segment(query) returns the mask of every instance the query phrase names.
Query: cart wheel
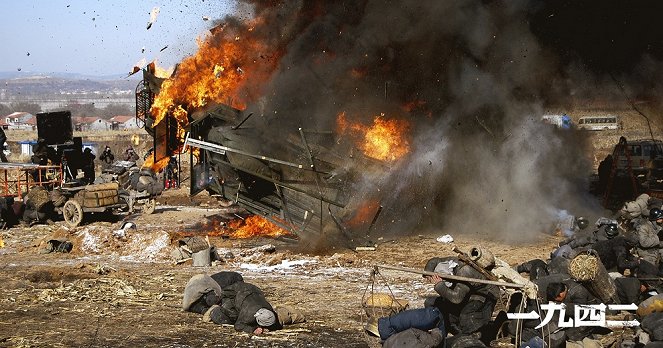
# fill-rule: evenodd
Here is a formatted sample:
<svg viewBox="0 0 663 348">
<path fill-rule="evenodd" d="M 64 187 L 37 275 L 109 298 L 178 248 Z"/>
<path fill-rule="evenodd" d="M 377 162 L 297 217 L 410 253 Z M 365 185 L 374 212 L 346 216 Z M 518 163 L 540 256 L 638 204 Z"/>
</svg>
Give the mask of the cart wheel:
<svg viewBox="0 0 663 348">
<path fill-rule="evenodd" d="M 147 200 L 146 203 L 143 204 L 141 212 L 143 214 L 151 214 L 155 211 L 156 205 L 156 199 L 152 198 Z"/>
<path fill-rule="evenodd" d="M 83 211 L 80 205 L 77 201 L 73 200 L 68 200 L 63 207 L 62 213 L 65 221 L 69 226 L 74 227 L 78 226 L 81 222 L 83 218 Z"/>
</svg>

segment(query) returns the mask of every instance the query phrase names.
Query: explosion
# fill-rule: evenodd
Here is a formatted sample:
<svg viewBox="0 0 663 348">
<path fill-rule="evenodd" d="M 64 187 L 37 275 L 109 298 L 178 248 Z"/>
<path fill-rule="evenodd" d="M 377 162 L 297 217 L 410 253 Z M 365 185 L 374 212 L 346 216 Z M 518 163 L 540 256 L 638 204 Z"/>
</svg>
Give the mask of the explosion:
<svg viewBox="0 0 663 348">
<path fill-rule="evenodd" d="M 150 112 L 154 120 L 153 127 L 155 127 L 167 117 L 171 117 L 176 121 L 179 149 L 174 153 L 181 153 L 187 127 L 190 122 L 189 112 L 212 103 L 221 103 L 230 105 L 241 110 L 246 108 L 246 103 L 254 101 L 264 80 L 268 79 L 278 60 L 278 54 L 263 43 L 261 39 L 252 34 L 254 27 L 259 21 L 236 26 L 230 29 L 225 26 L 212 28 L 210 36 L 198 40 L 199 49 L 194 55 L 186 58 L 176 67 L 174 74 L 165 80 L 151 107 Z M 151 167 L 157 171 L 163 169 L 163 159 L 157 159 L 158 163 L 152 163 Z M 159 73 L 164 74 L 163 69 L 159 69 Z"/>
<path fill-rule="evenodd" d="M 359 138 L 357 145 L 363 151 L 366 156 L 380 160 L 392 162 L 401 158 L 410 151 L 410 147 L 409 142 L 405 136 L 409 128 L 409 124 L 406 120 L 386 119 L 384 113 L 374 117 L 372 126 L 365 126 L 359 123 L 354 123 L 347 120 L 345 112 L 341 112 L 337 118 L 337 127 L 341 135 L 349 131 L 354 136 Z"/>
<path fill-rule="evenodd" d="M 420 2 L 404 0 L 386 5 L 382 2 L 367 0 L 350 2 L 316 1 L 281 2 L 242 0 L 237 2 L 236 15 L 223 18 L 207 38 L 199 41 L 199 51 L 181 62 L 172 76 L 164 83 L 151 111 L 157 124 L 167 117 L 175 118 L 180 136 L 195 110 L 216 103 L 228 104 L 253 116 L 249 122 L 259 135 L 252 152 L 272 153 L 287 147 L 295 130 L 327 131 L 336 127 L 337 134 L 346 136 L 368 157 L 387 162 L 403 162 L 373 176 L 352 160 L 345 161 L 343 171 L 329 171 L 330 177 L 354 169 L 364 175 L 351 185 L 355 197 L 380 192 L 379 204 L 385 206 L 375 227 L 395 231 L 417 228 L 491 234 L 523 241 L 523 232 L 536 230 L 531 221 L 550 222 L 550 211 L 596 208 L 586 193 L 586 174 L 592 169 L 584 157 L 590 141 L 574 132 L 553 132 L 539 124 L 542 111 L 553 107 L 569 110 L 600 94 L 603 100 L 620 100 L 613 86 L 597 91 L 605 76 L 592 71 L 608 72 L 628 85 L 635 94 L 646 99 L 660 90 L 658 81 L 653 80 L 663 50 L 650 50 L 661 41 L 631 39 L 597 41 L 593 38 L 616 36 L 610 32 L 600 35 L 607 27 L 621 33 L 633 33 L 617 29 L 632 21 L 614 20 L 611 26 L 589 26 L 558 2 L 517 2 L 506 5 L 496 2 Z M 572 6 L 591 18 L 619 18 L 635 5 L 622 4 L 619 11 L 583 3 Z M 343 159 L 350 158 L 343 142 L 322 140 L 316 144 Z M 320 161 L 318 150 L 313 146 L 309 155 Z M 580 27 L 597 35 L 578 36 Z M 392 206 L 409 207 L 404 215 Z M 378 116 L 366 110 L 387 110 Z M 602 10 L 619 16 L 603 16 Z M 633 76 L 633 71 L 651 72 Z M 640 6 L 639 13 L 651 13 Z M 643 80 L 649 83 L 628 83 Z"/>
</svg>

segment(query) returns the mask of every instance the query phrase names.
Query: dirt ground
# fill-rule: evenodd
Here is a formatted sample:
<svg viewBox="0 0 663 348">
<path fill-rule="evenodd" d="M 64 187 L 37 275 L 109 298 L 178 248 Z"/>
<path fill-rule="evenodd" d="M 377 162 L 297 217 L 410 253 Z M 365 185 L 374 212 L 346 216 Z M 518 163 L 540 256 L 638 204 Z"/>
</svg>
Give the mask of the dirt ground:
<svg viewBox="0 0 663 348">
<path fill-rule="evenodd" d="M 541 234 L 536 243 L 516 246 L 482 240 L 481 236 L 454 236 L 454 242 L 447 244 L 436 241 L 445 231 L 423 235 L 414 234 L 395 240 L 379 240 L 375 251 L 356 251 L 340 248 L 327 255 L 311 255 L 291 251 L 293 245 L 285 240 L 267 238 L 239 239 L 212 237 L 210 241 L 224 258 L 208 267 L 193 267 L 190 261 L 175 265 L 170 255 L 178 235 L 206 235 L 199 225 L 206 217 L 223 213 L 224 209 L 211 197 L 203 195 L 189 197 L 186 188 L 164 192 L 153 215 L 118 216 L 116 221 L 92 221 L 71 230 L 62 223 L 14 228 L 0 232 L 4 245 L 0 250 L 0 347 L 375 347 L 378 341 L 364 334 L 365 313 L 362 307 L 362 298 L 374 291 L 384 292 L 390 289 L 398 297 L 408 300 L 411 308 L 422 307 L 424 295 L 432 293 L 431 285 L 424 283 L 418 274 L 382 269 L 374 283 L 371 279 L 373 266 L 383 264 L 421 269 L 428 258 L 452 255 L 454 245 L 465 251 L 476 245 L 482 245 L 511 265 L 534 258 L 546 258 L 561 237 Z M 194 274 L 211 273 L 223 270 L 239 271 L 246 280 L 259 286 L 273 305 L 294 307 L 304 313 L 308 321 L 260 336 L 238 333 L 231 327 L 202 322 L 202 316 L 181 311 L 182 294 L 186 283 Z M 591 154 L 597 164 L 617 141 L 622 131 L 608 131 L 589 135 L 596 146 Z M 41 253 L 47 240 L 65 237 L 75 245 L 70 253 Z M 624 128 L 629 137 L 644 138 L 647 134 L 636 126 Z M 138 228 L 127 230 L 122 238 L 114 234 L 129 219 Z M 274 245 L 276 252 L 261 252 L 259 246 Z"/>
<path fill-rule="evenodd" d="M 0 347 L 206 347 L 368 347 L 376 345 L 377 339 L 365 336 L 363 329 L 365 314 L 361 304 L 363 296 L 371 295 L 371 287 L 381 292 L 390 288 L 397 297 L 407 299 L 413 309 L 422 306 L 424 295 L 433 291 L 420 275 L 383 269 L 374 284 L 370 277 L 374 265 L 383 264 L 422 269 L 426 260 L 434 256 L 452 255 L 453 245 L 467 251 L 481 238 L 459 237 L 451 244 L 436 242 L 437 235 L 419 235 L 391 241 L 378 240 L 377 250 L 357 252 L 344 248 L 323 257 L 291 252 L 291 243 L 267 238 L 236 240 L 214 236 L 210 241 L 225 258 L 209 267 L 193 267 L 190 261 L 177 265 L 171 259 L 172 239 L 184 232 L 189 235 L 202 234 L 196 223 L 223 210 L 213 198 L 202 196 L 188 197 L 185 189 L 166 191 L 153 215 L 126 216 L 115 222 L 93 221 L 71 230 L 62 223 L 13 228 L 2 232 L 4 247 L 0 249 L 0 280 L 3 295 L 0 299 Z M 246 280 L 259 286 L 275 306 L 289 306 L 304 312 L 307 322 L 259 336 L 236 333 L 232 327 L 202 322 L 200 315 L 184 312 L 180 308 L 184 286 L 190 277 L 199 273 L 213 273 L 223 269 L 241 272 Z M 512 264 L 535 257 L 545 258 L 559 238 L 542 234 L 536 245 L 509 246 L 498 243 L 481 243 L 499 257 Z M 71 253 L 40 253 L 48 239 L 65 238 L 75 243 Z M 122 240 L 113 236 L 112 231 L 120 229 L 124 220 L 132 220 L 138 229 L 128 231 Z M 256 248 L 268 244 L 276 246 L 274 253 L 259 252 Z"/>
</svg>

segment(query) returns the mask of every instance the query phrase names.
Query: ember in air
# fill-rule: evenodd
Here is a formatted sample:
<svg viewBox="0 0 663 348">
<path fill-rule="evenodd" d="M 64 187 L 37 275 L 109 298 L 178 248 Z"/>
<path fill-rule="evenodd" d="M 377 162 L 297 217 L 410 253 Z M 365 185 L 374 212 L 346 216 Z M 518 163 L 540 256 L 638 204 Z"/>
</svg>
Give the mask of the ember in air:
<svg viewBox="0 0 663 348">
<path fill-rule="evenodd" d="M 558 327 L 562 328 L 595 326 L 606 327 L 635 327 L 641 324 L 636 320 L 624 321 L 626 320 L 606 320 L 606 309 L 612 311 L 635 311 L 638 307 L 634 303 L 627 305 L 619 304 L 613 304 L 607 305 L 603 304 L 591 305 L 575 305 L 572 319 L 566 316 L 566 305 L 558 303 L 550 302 L 551 303 L 541 305 L 541 308 L 546 311 L 546 315 L 536 329 L 538 329 L 548 324 L 554 317 L 555 311 L 559 311 Z M 507 313 L 508 319 L 528 320 L 535 319 L 540 319 L 539 314 L 534 311 L 527 313 Z"/>
</svg>

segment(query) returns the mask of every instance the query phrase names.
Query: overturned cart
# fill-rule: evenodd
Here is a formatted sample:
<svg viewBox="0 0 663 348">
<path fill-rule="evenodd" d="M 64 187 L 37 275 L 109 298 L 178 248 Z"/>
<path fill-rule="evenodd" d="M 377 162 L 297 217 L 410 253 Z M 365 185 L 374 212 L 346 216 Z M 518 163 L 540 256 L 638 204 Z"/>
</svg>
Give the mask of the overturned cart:
<svg viewBox="0 0 663 348">
<path fill-rule="evenodd" d="M 240 111 L 219 105 L 191 123 L 184 145 L 197 153 L 197 159 L 191 158 L 191 195 L 204 190 L 235 202 L 252 213 L 260 215 L 298 236 L 300 243 L 312 243 L 323 233 L 327 240 L 347 241 L 349 246 L 362 243 L 361 239 L 375 222 L 380 213 L 379 204 L 364 205 L 365 202 L 380 202 L 380 197 L 369 197 L 366 192 L 375 195 L 380 189 L 369 187 L 372 181 L 360 179 L 367 173 L 384 173 L 384 163 L 357 154 L 353 157 L 333 150 L 336 140 L 331 132 L 298 129 L 298 133 L 282 134 L 278 139 L 261 137 L 258 129 L 241 127 L 249 116 L 243 116 Z M 352 218 L 357 211 L 365 211 L 365 218 Z"/>
</svg>

